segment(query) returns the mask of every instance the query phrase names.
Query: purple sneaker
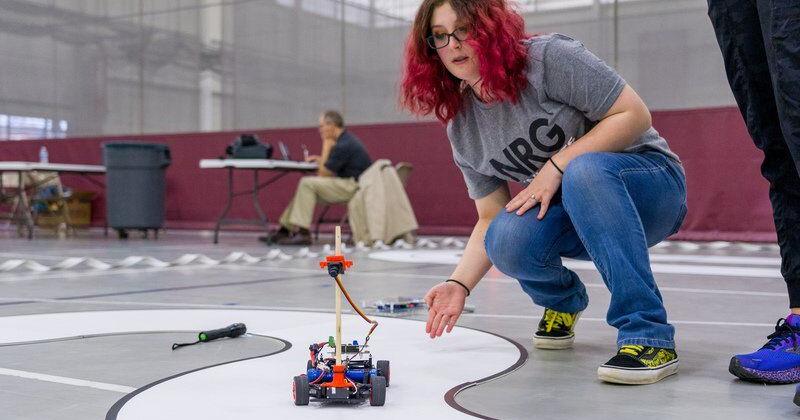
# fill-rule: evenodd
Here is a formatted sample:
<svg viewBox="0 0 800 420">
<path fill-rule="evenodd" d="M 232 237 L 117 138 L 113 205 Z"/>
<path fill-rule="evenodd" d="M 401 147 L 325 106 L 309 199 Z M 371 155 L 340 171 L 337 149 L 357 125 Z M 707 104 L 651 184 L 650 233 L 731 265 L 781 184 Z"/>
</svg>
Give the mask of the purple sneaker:
<svg viewBox="0 0 800 420">
<path fill-rule="evenodd" d="M 780 318 L 776 324 L 775 332 L 768 336 L 769 341 L 758 351 L 748 354 L 736 355 L 730 360 L 729 372 L 743 380 L 766 383 L 781 384 L 800 382 L 800 316 L 791 313 L 786 319 Z"/>
</svg>

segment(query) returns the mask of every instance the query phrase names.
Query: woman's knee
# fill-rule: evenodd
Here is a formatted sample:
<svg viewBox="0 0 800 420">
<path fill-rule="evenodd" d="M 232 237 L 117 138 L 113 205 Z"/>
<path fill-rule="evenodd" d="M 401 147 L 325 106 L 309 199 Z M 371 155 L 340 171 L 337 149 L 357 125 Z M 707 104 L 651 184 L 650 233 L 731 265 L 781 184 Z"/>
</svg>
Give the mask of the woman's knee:
<svg viewBox="0 0 800 420">
<path fill-rule="evenodd" d="M 506 261 L 510 261 L 513 257 L 509 258 L 509 253 L 513 251 L 509 245 L 509 239 L 514 236 L 515 224 L 512 218 L 516 215 L 502 211 L 494 218 L 486 232 L 484 240 L 485 248 L 490 261 L 502 271 Z"/>
<path fill-rule="evenodd" d="M 606 157 L 604 153 L 587 153 L 574 158 L 565 169 L 562 181 L 562 189 L 564 194 L 582 190 L 596 186 L 598 179 L 604 175 Z"/>
<path fill-rule="evenodd" d="M 580 155 L 571 161 L 565 170 L 562 180 L 562 200 L 565 207 L 568 211 L 578 205 L 591 205 L 607 200 L 610 193 L 621 180 L 609 165 L 609 153 L 598 152 Z"/>
<path fill-rule="evenodd" d="M 523 266 L 529 269 L 543 266 L 544 262 L 540 257 L 543 246 L 537 246 L 535 238 L 542 239 L 536 232 L 535 217 L 525 217 L 529 214 L 521 216 L 511 213 L 501 211 L 492 222 L 487 230 L 484 242 L 487 255 L 492 263 L 499 270 L 507 275 L 518 276 Z M 529 211 L 531 215 L 535 214 Z"/>
</svg>

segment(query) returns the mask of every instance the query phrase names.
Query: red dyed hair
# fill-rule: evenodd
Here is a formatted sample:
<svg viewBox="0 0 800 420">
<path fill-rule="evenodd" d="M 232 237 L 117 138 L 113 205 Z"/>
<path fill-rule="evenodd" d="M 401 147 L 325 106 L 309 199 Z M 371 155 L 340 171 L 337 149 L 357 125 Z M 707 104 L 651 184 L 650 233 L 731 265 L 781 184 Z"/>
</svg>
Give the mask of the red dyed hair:
<svg viewBox="0 0 800 420">
<path fill-rule="evenodd" d="M 445 123 L 453 119 L 464 106 L 464 91 L 461 80 L 452 75 L 438 57 L 438 53 L 427 45 L 425 38 L 431 35 L 431 21 L 434 9 L 448 1 L 458 16 L 470 29 L 470 38 L 464 42 L 472 47 L 477 56 L 482 84 L 480 94 L 496 102 L 506 100 L 516 102 L 522 89 L 526 87 L 527 50 L 521 41 L 527 37 L 522 16 L 512 9 L 505 0 L 425 0 L 419 8 L 405 48 L 404 74 L 401 86 L 401 104 L 414 113 L 424 115 L 434 113 L 439 120 Z"/>
</svg>

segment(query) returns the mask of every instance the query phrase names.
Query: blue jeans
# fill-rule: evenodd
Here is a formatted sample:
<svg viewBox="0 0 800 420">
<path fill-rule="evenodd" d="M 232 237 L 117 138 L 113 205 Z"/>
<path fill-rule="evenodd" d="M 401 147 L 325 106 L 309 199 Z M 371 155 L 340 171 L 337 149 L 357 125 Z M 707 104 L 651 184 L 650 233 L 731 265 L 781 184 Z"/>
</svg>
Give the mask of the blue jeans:
<svg viewBox="0 0 800 420">
<path fill-rule="evenodd" d="M 588 296 L 584 286 L 576 274 L 562 265 L 561 257 L 593 261 L 612 295 L 606 321 L 618 330 L 618 346 L 629 344 L 674 348 L 674 328 L 667 321 L 666 311 L 649 265 L 648 247 L 653 246 L 678 230 L 686 213 L 686 197 L 685 176 L 679 164 L 657 152 L 638 153 L 588 153 L 575 158 L 568 166 L 563 177 L 560 197 L 556 196 L 542 221 L 536 219 L 538 210 L 531 209 L 521 216 L 503 210 L 492 222 L 485 236 L 485 248 L 492 263 L 502 272 L 518 280 L 524 290 L 536 304 L 562 312 L 574 313 L 587 308 Z"/>
</svg>

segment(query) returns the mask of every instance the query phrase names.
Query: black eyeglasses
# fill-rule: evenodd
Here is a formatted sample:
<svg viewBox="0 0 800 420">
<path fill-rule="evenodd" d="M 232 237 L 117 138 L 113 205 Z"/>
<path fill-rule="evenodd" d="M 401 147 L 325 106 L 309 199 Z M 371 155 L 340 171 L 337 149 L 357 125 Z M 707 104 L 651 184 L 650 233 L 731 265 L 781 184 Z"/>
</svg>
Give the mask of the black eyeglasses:
<svg viewBox="0 0 800 420">
<path fill-rule="evenodd" d="M 445 47 L 449 44 L 451 36 L 461 43 L 470 38 L 469 37 L 469 31 L 466 27 L 457 28 L 453 33 L 440 33 L 431 35 L 426 38 L 427 43 L 430 48 L 435 49 L 440 49 Z"/>
</svg>

